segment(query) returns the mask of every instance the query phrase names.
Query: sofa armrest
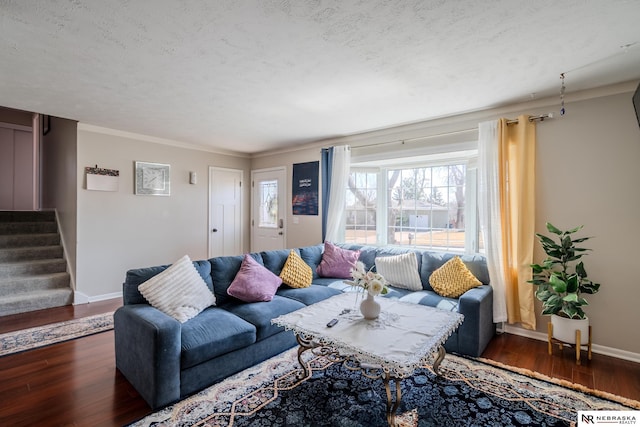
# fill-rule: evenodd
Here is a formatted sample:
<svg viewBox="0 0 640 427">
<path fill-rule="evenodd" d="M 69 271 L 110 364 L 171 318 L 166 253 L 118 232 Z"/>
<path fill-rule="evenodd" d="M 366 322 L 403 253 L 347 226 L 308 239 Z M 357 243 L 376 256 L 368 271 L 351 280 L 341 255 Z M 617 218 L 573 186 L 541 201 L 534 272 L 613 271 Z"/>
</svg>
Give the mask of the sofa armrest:
<svg viewBox="0 0 640 427">
<path fill-rule="evenodd" d="M 483 285 L 465 292 L 459 299 L 458 311 L 465 316 L 464 322 L 458 330 L 458 336 L 459 352 L 468 355 L 475 357 L 479 357 L 495 334 L 495 325 L 493 322 L 493 290 L 491 286 L 487 285 Z"/>
<path fill-rule="evenodd" d="M 134 304 L 121 307 L 114 312 L 114 325 L 116 366 L 152 408 L 156 409 L 178 400 L 180 396 L 181 325 L 177 320 L 169 316 L 147 304 Z"/>
</svg>

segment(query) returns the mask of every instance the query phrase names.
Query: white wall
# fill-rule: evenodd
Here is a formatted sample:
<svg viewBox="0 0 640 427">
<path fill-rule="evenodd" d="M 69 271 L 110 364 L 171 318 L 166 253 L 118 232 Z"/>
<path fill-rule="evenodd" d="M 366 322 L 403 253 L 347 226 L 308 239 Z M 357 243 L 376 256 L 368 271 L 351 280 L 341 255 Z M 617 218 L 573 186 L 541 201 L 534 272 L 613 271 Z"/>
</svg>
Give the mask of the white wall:
<svg viewBox="0 0 640 427">
<path fill-rule="evenodd" d="M 546 220 L 563 229 L 584 225 L 584 236 L 595 236 L 584 245 L 593 249 L 584 259 L 586 270 L 593 280 L 601 283 L 601 292 L 587 298 L 591 305 L 584 309 L 591 319 L 594 343 L 640 354 L 640 311 L 637 306 L 640 301 L 640 288 L 636 265 L 638 261 L 637 247 L 640 240 L 640 192 L 638 188 L 640 181 L 640 132 L 631 101 L 632 91 L 567 104 L 567 116 L 538 125 L 536 209 L 536 230 L 547 235 L 545 224 Z M 538 316 L 538 331 L 545 331 L 548 319 Z M 542 260 L 545 253 L 537 246 L 537 259 Z"/>
<path fill-rule="evenodd" d="M 77 188 L 78 194 L 77 248 L 77 278 L 76 291 L 90 301 L 120 293 L 127 269 L 172 263 L 186 253 L 193 259 L 206 259 L 208 254 L 208 167 L 215 166 L 244 170 L 245 180 L 249 177 L 249 158 L 225 155 L 157 143 L 140 136 L 96 131 L 89 127 L 80 125 L 78 136 Z M 171 165 L 171 193 L 170 197 L 158 196 L 138 196 L 134 194 L 134 161 L 158 162 Z M 119 190 L 115 192 L 92 191 L 86 190 L 85 166 L 96 166 L 120 170 Z M 189 184 L 189 171 L 196 171 L 200 179 L 196 185 Z M 244 225 L 248 226 L 248 209 L 245 209 Z M 249 235 L 245 235 L 244 247 L 248 248 Z M 245 207 L 250 202 L 246 198 Z"/>
</svg>

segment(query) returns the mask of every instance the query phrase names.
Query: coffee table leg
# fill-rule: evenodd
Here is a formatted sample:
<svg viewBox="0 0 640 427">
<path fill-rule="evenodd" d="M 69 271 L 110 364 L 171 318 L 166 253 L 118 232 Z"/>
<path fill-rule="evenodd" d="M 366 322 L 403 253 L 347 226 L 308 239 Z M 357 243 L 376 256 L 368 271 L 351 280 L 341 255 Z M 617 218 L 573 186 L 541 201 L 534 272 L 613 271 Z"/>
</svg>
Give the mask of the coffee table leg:
<svg viewBox="0 0 640 427">
<path fill-rule="evenodd" d="M 440 376 L 439 367 L 441 363 L 444 359 L 446 352 L 443 346 L 438 347 L 438 354 L 435 360 L 433 365 L 433 369 L 436 375 Z"/>
<path fill-rule="evenodd" d="M 394 427 L 396 426 L 396 413 L 399 406 L 402 398 L 401 383 L 401 379 L 393 377 L 388 373 L 385 373 L 384 382 L 385 387 L 387 396 L 387 419 L 389 426 Z M 395 401 L 394 401 L 391 390 L 390 383 L 391 378 L 395 383 L 396 392 Z"/>
<path fill-rule="evenodd" d="M 310 373 L 310 369 L 309 371 L 308 366 L 302 359 L 302 354 L 306 351 L 313 348 L 311 340 L 306 340 L 300 337 L 300 335 L 296 335 L 296 339 L 299 344 L 299 346 L 297 351 L 297 355 L 298 361 L 303 370 L 303 374 L 302 378 L 307 378 Z"/>
</svg>

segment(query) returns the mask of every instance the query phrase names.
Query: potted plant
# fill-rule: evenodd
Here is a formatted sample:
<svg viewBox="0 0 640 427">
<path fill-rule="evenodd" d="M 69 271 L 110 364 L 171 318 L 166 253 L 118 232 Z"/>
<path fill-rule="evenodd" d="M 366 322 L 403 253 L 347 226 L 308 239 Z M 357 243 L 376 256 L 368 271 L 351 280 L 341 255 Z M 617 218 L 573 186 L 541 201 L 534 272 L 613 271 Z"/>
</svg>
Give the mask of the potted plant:
<svg viewBox="0 0 640 427">
<path fill-rule="evenodd" d="M 581 331 L 580 345 L 588 344 L 589 332 L 589 321 L 583 309 L 588 303 L 582 294 L 594 294 L 598 292 L 600 284 L 592 282 L 587 276 L 582 257 L 589 249 L 577 246 L 591 237 L 573 238 L 574 234 L 583 228 L 583 226 L 564 231 L 557 228 L 550 223 L 546 223 L 546 227 L 549 232 L 557 236 L 557 241 L 551 238 L 538 233 L 536 235 L 547 256 L 541 264 L 531 264 L 533 276 L 530 283 L 538 287 L 534 295 L 542 302 L 543 308 L 542 315 L 551 315 L 551 322 L 553 329 L 553 337 L 561 341 L 572 344 L 576 343 L 576 329 Z"/>
</svg>

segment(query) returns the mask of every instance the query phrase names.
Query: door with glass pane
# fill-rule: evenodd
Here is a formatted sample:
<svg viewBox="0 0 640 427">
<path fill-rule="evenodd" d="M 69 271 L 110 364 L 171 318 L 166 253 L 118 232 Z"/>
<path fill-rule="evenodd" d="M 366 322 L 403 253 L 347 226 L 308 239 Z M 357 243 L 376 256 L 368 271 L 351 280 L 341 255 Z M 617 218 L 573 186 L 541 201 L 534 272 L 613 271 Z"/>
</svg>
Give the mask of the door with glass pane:
<svg viewBox="0 0 640 427">
<path fill-rule="evenodd" d="M 252 216 L 251 251 L 256 252 L 281 249 L 285 248 L 286 217 L 285 188 L 286 175 L 285 168 L 275 168 L 252 171 Z"/>
</svg>

